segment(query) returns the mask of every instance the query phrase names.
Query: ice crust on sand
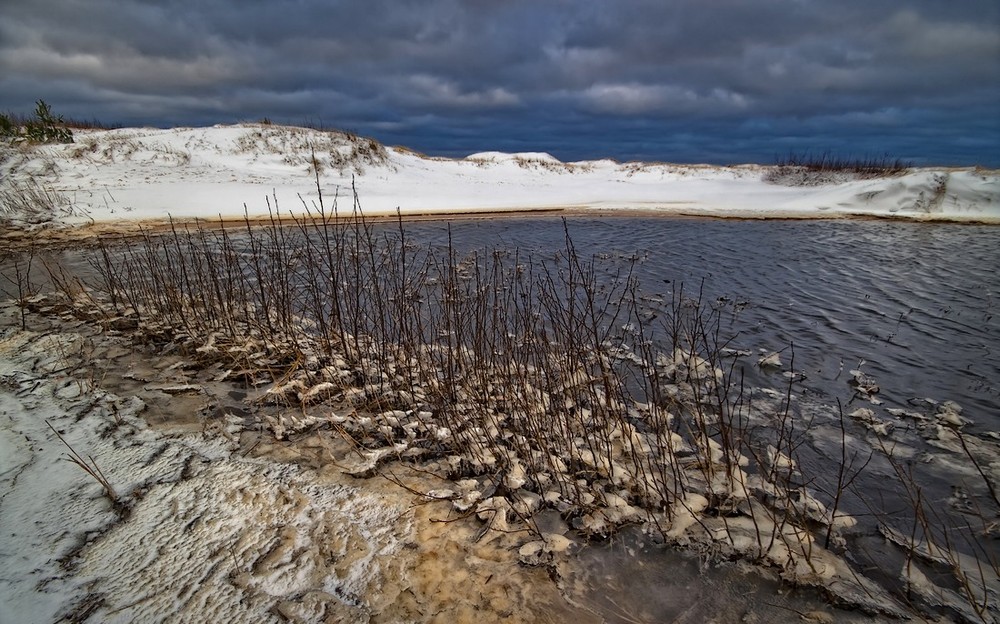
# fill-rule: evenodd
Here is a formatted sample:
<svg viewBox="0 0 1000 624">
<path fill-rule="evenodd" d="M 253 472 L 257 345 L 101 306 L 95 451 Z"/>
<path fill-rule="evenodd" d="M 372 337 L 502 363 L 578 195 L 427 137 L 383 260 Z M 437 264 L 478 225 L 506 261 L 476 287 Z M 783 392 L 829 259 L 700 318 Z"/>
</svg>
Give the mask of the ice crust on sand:
<svg viewBox="0 0 1000 624">
<path fill-rule="evenodd" d="M 71 353 L 82 337 L 72 334 L 50 335 L 8 330 L 0 340 L 0 521 L 4 535 L 0 593 L 4 621 L 49 622 L 74 614 L 105 622 L 214 621 L 316 621 L 325 617 L 362 622 L 393 598 L 383 587 L 399 576 L 394 559 L 412 527 L 405 508 L 376 494 L 325 480 L 298 466 L 233 455 L 233 443 L 224 436 L 208 438 L 200 434 L 173 434 L 150 429 L 141 418 L 144 403 L 94 389 L 86 379 L 71 377 L 61 353 Z M 64 458 L 67 450 L 45 423 L 49 422 L 79 454 L 92 458 L 120 494 L 115 507 L 95 481 Z"/>
</svg>

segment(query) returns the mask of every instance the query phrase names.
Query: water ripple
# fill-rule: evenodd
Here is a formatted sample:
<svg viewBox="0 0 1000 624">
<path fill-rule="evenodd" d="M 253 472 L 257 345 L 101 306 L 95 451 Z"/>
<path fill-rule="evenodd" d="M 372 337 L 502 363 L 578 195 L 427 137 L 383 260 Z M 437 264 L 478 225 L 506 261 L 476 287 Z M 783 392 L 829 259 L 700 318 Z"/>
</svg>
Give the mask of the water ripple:
<svg viewBox="0 0 1000 624">
<path fill-rule="evenodd" d="M 1000 380 L 1000 273 L 996 254 L 1000 246 L 1000 227 L 865 221 L 748 221 L 613 217 L 571 219 L 568 226 L 577 250 L 584 253 L 649 253 L 638 274 L 650 294 L 683 282 L 689 293 L 703 284 L 708 296 L 738 299 L 750 303 L 727 328 L 747 347 L 771 350 L 794 344 L 796 367 L 810 375 L 806 383 L 829 396 L 851 396 L 840 367 L 850 369 L 865 361 L 864 369 L 878 378 L 886 402 L 901 404 L 915 395 L 960 402 L 972 419 L 991 429 L 1000 426 L 1000 391 L 995 380 Z M 505 219 L 451 223 L 452 238 L 462 247 L 515 246 L 545 253 L 563 246 L 563 222 L 555 217 L 518 220 Z M 410 235 L 442 240 L 446 225 L 418 223 Z"/>
</svg>

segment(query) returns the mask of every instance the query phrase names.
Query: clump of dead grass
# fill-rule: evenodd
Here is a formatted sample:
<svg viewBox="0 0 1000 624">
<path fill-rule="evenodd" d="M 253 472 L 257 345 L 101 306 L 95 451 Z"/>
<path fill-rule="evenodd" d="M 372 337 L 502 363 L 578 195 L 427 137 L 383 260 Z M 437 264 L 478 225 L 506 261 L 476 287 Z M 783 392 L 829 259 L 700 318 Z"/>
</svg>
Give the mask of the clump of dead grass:
<svg viewBox="0 0 1000 624">
<path fill-rule="evenodd" d="M 859 158 L 838 156 L 830 152 L 824 152 L 818 155 L 808 153 L 798 154 L 791 151 L 787 156 L 776 158 L 774 166 L 765 171 L 764 180 L 771 183 L 795 186 L 811 186 L 841 182 L 856 179 L 868 179 L 897 176 L 906 173 L 913 165 L 899 158 L 894 158 L 888 155 L 859 157 Z"/>
</svg>

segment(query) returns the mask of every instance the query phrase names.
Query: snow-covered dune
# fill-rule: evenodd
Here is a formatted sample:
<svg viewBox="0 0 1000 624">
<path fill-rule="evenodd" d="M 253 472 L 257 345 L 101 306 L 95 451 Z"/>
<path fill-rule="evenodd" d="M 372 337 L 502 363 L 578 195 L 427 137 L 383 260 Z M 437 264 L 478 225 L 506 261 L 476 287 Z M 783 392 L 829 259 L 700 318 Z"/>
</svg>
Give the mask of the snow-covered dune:
<svg viewBox="0 0 1000 624">
<path fill-rule="evenodd" d="M 14 223 L 50 220 L 71 224 L 171 217 L 212 219 L 265 215 L 276 200 L 281 212 L 298 212 L 317 203 L 316 172 L 327 208 L 337 196 L 339 211 L 353 208 L 352 183 L 366 214 L 469 212 L 566 208 L 617 210 L 634 209 L 712 216 L 820 218 L 862 216 L 1000 222 L 1000 171 L 974 169 L 914 168 L 902 175 L 862 180 L 843 175 L 816 183 L 775 183 L 774 168 L 754 165 L 732 167 L 649 163 L 619 163 L 609 160 L 563 163 L 546 153 L 478 153 L 459 160 L 427 157 L 404 148 L 387 148 L 372 140 L 341 132 L 255 124 L 194 128 L 77 131 L 74 144 L 6 147 L 0 153 L 0 218 Z M 49 193 L 53 209 L 29 216 L 13 199 L 29 188 Z"/>
</svg>

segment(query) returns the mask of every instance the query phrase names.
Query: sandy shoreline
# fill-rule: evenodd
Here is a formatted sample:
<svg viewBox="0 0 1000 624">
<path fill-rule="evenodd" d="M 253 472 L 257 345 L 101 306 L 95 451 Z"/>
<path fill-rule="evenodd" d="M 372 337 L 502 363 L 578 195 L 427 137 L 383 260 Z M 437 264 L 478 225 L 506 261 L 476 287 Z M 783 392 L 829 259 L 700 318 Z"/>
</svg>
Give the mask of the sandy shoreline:
<svg viewBox="0 0 1000 624">
<path fill-rule="evenodd" d="M 958 218 L 944 215 L 910 216 L 903 217 L 872 214 L 835 214 L 821 217 L 811 213 L 772 215 L 736 211 L 727 213 L 681 210 L 673 211 L 647 208 L 597 209 L 576 206 L 561 208 L 556 207 L 496 210 L 447 211 L 399 214 L 363 214 L 364 221 L 371 223 L 461 221 L 545 218 L 560 217 L 568 219 L 591 218 L 609 219 L 622 218 L 676 220 L 789 221 L 881 221 L 890 222 L 979 226 L 984 225 L 1000 225 L 1000 217 Z M 59 248 L 78 246 L 90 246 L 102 237 L 109 236 L 125 239 L 141 236 L 145 233 L 159 234 L 169 232 L 173 229 L 204 229 L 208 231 L 237 230 L 275 225 L 292 226 L 303 223 L 311 225 L 321 222 L 320 217 L 305 215 L 283 215 L 275 217 L 223 218 L 209 219 L 197 218 L 126 220 L 100 222 L 78 226 L 46 228 L 36 230 L 10 229 L 0 233 L 0 238 L 12 253 L 33 246 Z M 327 219 L 328 223 L 350 223 L 354 218 L 345 216 L 337 219 Z"/>
</svg>

